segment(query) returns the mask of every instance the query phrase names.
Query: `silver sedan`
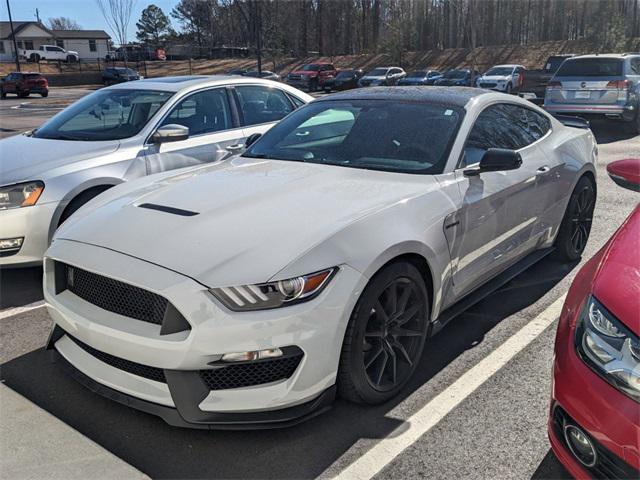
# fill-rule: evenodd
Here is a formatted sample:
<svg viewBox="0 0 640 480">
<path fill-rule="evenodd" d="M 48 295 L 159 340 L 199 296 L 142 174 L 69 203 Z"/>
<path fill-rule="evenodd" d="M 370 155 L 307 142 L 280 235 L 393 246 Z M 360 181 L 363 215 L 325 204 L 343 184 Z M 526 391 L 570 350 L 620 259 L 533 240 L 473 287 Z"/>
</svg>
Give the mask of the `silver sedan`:
<svg viewBox="0 0 640 480">
<path fill-rule="evenodd" d="M 186 76 L 149 79 L 117 85 L 94 92 L 62 111 L 36 130 L 0 141 L 2 160 L 0 171 L 0 265 L 39 264 L 56 228 L 85 203 L 107 189 L 122 182 L 158 172 L 205 163 L 219 161 L 231 152 L 237 153 L 243 149 L 245 139 L 255 133 L 262 133 L 286 115 L 313 98 L 288 85 L 261 79 L 232 76 Z"/>
</svg>

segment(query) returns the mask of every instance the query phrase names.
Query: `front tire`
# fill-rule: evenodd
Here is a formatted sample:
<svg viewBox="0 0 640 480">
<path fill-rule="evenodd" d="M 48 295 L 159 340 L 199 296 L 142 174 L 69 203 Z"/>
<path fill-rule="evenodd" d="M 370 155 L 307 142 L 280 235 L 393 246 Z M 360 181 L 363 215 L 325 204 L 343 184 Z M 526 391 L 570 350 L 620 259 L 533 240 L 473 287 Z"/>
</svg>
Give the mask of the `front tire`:
<svg viewBox="0 0 640 480">
<path fill-rule="evenodd" d="M 430 306 L 428 292 L 422 275 L 413 264 L 399 261 L 386 266 L 372 278 L 361 295 L 352 313 L 343 343 L 337 380 L 338 392 L 342 398 L 356 403 L 375 404 L 385 402 L 398 394 L 412 376 L 420 360 L 428 331 Z"/>
<path fill-rule="evenodd" d="M 44 98 L 48 97 L 48 91 L 46 92 L 41 93 L 41 96 Z"/>
<path fill-rule="evenodd" d="M 595 186 L 592 180 L 583 175 L 578 182 L 571 196 L 555 242 L 556 252 L 556 256 L 561 260 L 567 262 L 572 262 L 578 260 L 581 256 L 586 246 L 591 229 L 592 221 L 596 198 L 596 193 Z"/>
<path fill-rule="evenodd" d="M 318 80 L 316 79 L 314 79 L 310 81 L 309 86 L 309 92 L 316 92 L 318 89 Z"/>
<path fill-rule="evenodd" d="M 513 89 L 512 84 L 510 83 L 508 83 L 505 90 L 505 93 L 510 94 L 512 93 Z"/>
</svg>

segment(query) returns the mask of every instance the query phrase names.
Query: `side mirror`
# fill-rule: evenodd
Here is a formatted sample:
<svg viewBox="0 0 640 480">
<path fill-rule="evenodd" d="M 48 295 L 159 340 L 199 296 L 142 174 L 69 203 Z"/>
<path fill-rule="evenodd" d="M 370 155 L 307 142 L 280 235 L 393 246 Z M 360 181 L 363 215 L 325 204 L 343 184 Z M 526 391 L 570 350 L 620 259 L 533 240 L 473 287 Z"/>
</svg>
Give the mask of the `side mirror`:
<svg viewBox="0 0 640 480">
<path fill-rule="evenodd" d="M 478 168 L 467 169 L 463 172 L 465 176 L 476 176 L 484 172 L 506 171 L 518 169 L 522 164 L 521 155 L 516 151 L 508 149 L 490 148 L 485 152 L 480 161 Z"/>
<path fill-rule="evenodd" d="M 626 159 L 612 162 L 607 165 L 607 171 L 611 179 L 618 185 L 622 187 L 636 192 L 640 192 L 640 159 Z"/>
<path fill-rule="evenodd" d="M 245 148 L 247 148 L 256 142 L 262 135 L 261 133 L 254 133 L 247 138 L 245 142 Z"/>
<path fill-rule="evenodd" d="M 186 140 L 189 136 L 189 128 L 185 126 L 176 124 L 170 124 L 159 127 L 151 138 L 153 142 L 158 144 Z"/>
</svg>

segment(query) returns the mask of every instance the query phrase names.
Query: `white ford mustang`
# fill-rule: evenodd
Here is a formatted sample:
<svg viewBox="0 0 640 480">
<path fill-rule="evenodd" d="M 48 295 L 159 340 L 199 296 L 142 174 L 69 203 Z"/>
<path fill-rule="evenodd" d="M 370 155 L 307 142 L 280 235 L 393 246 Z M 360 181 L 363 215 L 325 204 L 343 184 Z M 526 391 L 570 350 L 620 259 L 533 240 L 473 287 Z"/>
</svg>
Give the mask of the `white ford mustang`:
<svg viewBox="0 0 640 480">
<path fill-rule="evenodd" d="M 204 428 L 290 425 L 326 409 L 336 393 L 355 402 L 376 403 L 389 399 L 401 390 L 418 366 L 425 341 L 455 315 L 553 250 L 564 260 L 577 260 L 586 245 L 595 201 L 596 142 L 587 125 L 567 118 L 564 124 L 532 104 L 512 96 L 470 88 L 402 87 L 359 90 L 325 97 L 295 111 L 250 146 L 244 154 L 216 164 L 162 173 L 115 187 L 88 203 L 59 229 L 45 259 L 45 297 L 56 325 L 48 345 L 77 378 L 100 394 L 163 417 L 170 424 Z"/>
</svg>

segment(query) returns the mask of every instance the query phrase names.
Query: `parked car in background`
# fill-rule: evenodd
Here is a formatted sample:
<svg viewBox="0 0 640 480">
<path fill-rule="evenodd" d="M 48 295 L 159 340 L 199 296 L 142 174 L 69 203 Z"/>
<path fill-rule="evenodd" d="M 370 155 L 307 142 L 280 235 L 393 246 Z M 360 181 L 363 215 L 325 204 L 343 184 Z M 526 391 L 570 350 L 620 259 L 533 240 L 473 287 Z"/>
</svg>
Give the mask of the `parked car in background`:
<svg viewBox="0 0 640 480">
<path fill-rule="evenodd" d="M 111 85 L 124 82 L 138 80 L 142 78 L 137 71 L 130 68 L 118 67 L 108 67 L 103 71 L 102 76 L 102 81 L 104 85 Z"/>
<path fill-rule="evenodd" d="M 226 74 L 231 75 L 241 75 L 241 76 L 245 74 L 250 70 L 247 69 L 235 69 L 230 71 Z"/>
<path fill-rule="evenodd" d="M 0 97 L 5 98 L 8 93 L 16 94 L 19 98 L 26 98 L 32 93 L 39 94 L 43 97 L 48 97 L 48 81 L 44 76 L 36 72 L 12 72 L 0 81 Z M 0 166 L 0 173 L 2 169 Z"/>
<path fill-rule="evenodd" d="M 333 90 L 339 91 L 352 89 L 358 87 L 358 82 L 364 75 L 364 70 L 360 69 L 354 69 L 350 70 L 340 70 L 334 78 L 329 78 L 325 80 L 323 88 L 324 92 L 329 92 Z"/>
<path fill-rule="evenodd" d="M 79 56 L 78 52 L 64 49 L 64 48 L 54 45 L 41 45 L 37 50 L 19 49 L 18 48 L 19 56 L 28 61 L 37 63 L 42 60 L 53 61 L 63 61 L 68 63 L 79 62 Z"/>
<path fill-rule="evenodd" d="M 608 242 L 585 264 L 575 277 L 567 295 L 556 333 L 551 402 L 548 430 L 553 452 L 574 478 L 638 479 L 640 472 L 640 281 L 640 207 L 638 205 Z M 616 183 L 640 192 L 640 158 L 609 163 L 607 170 Z M 580 217 L 584 201 L 574 215 Z"/>
<path fill-rule="evenodd" d="M 631 132 L 640 134 L 640 54 L 607 54 L 578 56 L 565 60 L 547 86 L 544 102 L 544 108 L 553 113 L 569 113 L 585 115 L 595 115 L 625 122 Z"/>
<path fill-rule="evenodd" d="M 161 174 L 117 187 L 93 201 L 60 227 L 45 257 L 44 295 L 55 322 L 48 346 L 93 391 L 123 404 L 162 416 L 167 422 L 184 427 L 239 428 L 292 425 L 327 408 L 337 393 L 350 402 L 378 405 L 400 394 L 419 367 L 426 340 L 453 318 L 460 300 L 472 303 L 480 287 L 495 289 L 556 248 L 567 262 L 579 258 L 584 246 L 575 247 L 566 231 L 573 227 L 577 193 L 587 184 L 595 201 L 595 139 L 589 130 L 564 126 L 541 109 L 520 98 L 473 88 L 457 89 L 400 87 L 352 90 L 318 98 L 275 125 L 242 154 L 215 165 Z M 139 308 L 141 304 L 159 305 L 153 309 Z"/>
<path fill-rule="evenodd" d="M 397 85 L 398 81 L 406 76 L 406 72 L 400 67 L 379 67 L 366 73 L 358 82 L 358 86 L 362 87 L 377 86 L 392 86 Z"/>
<path fill-rule="evenodd" d="M 247 71 L 240 75 L 248 77 L 260 78 L 268 80 L 277 81 L 281 81 L 281 77 L 277 74 L 271 71 L 263 70 L 259 73 L 258 71 Z"/>
<path fill-rule="evenodd" d="M 435 70 L 422 70 L 420 71 L 413 71 L 408 74 L 403 78 L 398 81 L 398 85 L 402 86 L 417 85 L 433 85 L 436 80 L 442 77 L 442 73 Z"/>
<path fill-rule="evenodd" d="M 540 99 L 544 98 L 546 86 L 565 60 L 574 56 L 574 54 L 563 54 L 559 55 L 553 55 L 548 58 L 542 69 L 527 69 L 525 76 L 524 82 L 520 90 L 521 93 L 525 92 L 530 95 L 532 100 Z"/>
<path fill-rule="evenodd" d="M 177 168 L 218 161 L 233 152 L 243 151 L 245 139 L 252 134 L 264 132 L 289 113 L 312 99 L 309 95 L 286 85 L 261 79 L 233 76 L 181 76 L 149 79 L 118 84 L 95 91 L 66 108 L 34 131 L 0 140 L 1 163 L 0 176 L 0 266 L 39 263 L 55 229 L 86 202 L 114 185 L 150 174 Z M 2 252 L 8 244 L 11 251 Z"/>
<path fill-rule="evenodd" d="M 106 61 L 141 61 L 148 60 L 152 61 L 159 60 L 166 61 L 166 51 L 162 48 L 155 48 L 147 46 L 137 45 L 128 45 L 125 47 L 119 47 L 114 51 L 109 53 L 105 58 Z"/>
<path fill-rule="evenodd" d="M 515 65 L 509 64 L 507 65 L 498 65 L 491 68 L 477 79 L 476 84 L 479 88 L 484 88 L 499 91 L 506 93 L 516 93 L 520 91 L 524 81 L 526 68 L 521 65 Z"/>
<path fill-rule="evenodd" d="M 313 92 L 323 88 L 326 80 L 336 77 L 337 71 L 332 63 L 310 63 L 298 67 L 287 75 L 286 79 L 286 83 L 297 88 Z"/>
<path fill-rule="evenodd" d="M 469 69 L 451 69 L 444 73 L 444 74 L 440 79 L 435 80 L 434 85 L 441 86 L 474 86 L 476 78 L 479 76 L 479 72 Z"/>
</svg>

